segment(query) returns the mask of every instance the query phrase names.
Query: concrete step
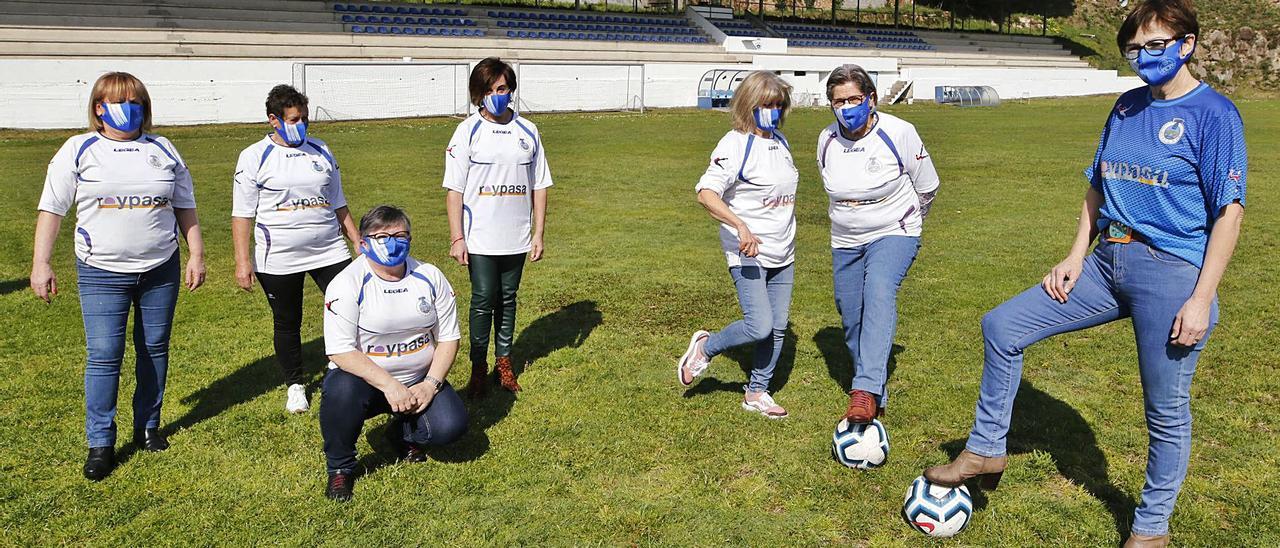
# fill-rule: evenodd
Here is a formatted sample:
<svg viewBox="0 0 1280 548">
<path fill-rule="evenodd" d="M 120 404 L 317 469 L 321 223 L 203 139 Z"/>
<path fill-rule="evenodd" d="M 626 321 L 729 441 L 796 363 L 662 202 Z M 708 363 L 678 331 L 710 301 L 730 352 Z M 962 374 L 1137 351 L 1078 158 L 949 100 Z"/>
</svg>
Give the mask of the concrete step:
<svg viewBox="0 0 1280 548">
<path fill-rule="evenodd" d="M 279 30 L 285 27 L 294 32 L 342 32 L 342 23 L 294 22 L 269 21 L 258 19 L 202 19 L 156 16 L 140 17 L 94 16 L 24 15 L 0 14 L 0 25 L 104 27 L 131 28 L 168 28 L 264 31 Z"/>
<path fill-rule="evenodd" d="M 260 10 L 291 11 L 332 11 L 333 3 L 321 0 L 113 0 L 109 3 L 116 5 L 138 5 L 164 7 L 228 8 Z M 39 0 L 43 4 L 83 4 L 94 3 L 89 0 Z"/>
<path fill-rule="evenodd" d="M 285 23 L 305 22 L 320 23 L 331 23 L 336 21 L 335 13 L 321 10 L 296 11 L 289 10 L 256 9 L 249 15 L 241 8 L 169 6 L 133 4 L 112 4 L 87 2 L 82 4 L 27 1 L 0 1 L 0 15 L 25 16 L 96 17 L 131 18 L 151 18 L 158 17 L 192 19 L 237 20 L 249 19 Z"/>
</svg>

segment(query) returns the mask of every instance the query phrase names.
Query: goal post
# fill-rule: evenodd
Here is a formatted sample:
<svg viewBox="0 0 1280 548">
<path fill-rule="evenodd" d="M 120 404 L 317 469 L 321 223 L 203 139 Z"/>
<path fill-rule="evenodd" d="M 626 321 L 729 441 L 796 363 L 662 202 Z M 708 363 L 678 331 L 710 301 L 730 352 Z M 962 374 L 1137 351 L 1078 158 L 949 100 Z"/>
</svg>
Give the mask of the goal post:
<svg viewBox="0 0 1280 548">
<path fill-rule="evenodd" d="M 465 62 L 298 62 L 293 65 L 293 86 L 308 96 L 312 118 L 323 120 L 354 120 L 464 115 L 469 112 L 467 88 L 470 64 Z"/>
<path fill-rule="evenodd" d="M 516 103 L 520 112 L 589 111 L 631 111 L 643 113 L 645 109 L 645 65 L 637 63 L 595 63 L 544 61 L 527 61 L 514 64 L 517 75 Z"/>
</svg>

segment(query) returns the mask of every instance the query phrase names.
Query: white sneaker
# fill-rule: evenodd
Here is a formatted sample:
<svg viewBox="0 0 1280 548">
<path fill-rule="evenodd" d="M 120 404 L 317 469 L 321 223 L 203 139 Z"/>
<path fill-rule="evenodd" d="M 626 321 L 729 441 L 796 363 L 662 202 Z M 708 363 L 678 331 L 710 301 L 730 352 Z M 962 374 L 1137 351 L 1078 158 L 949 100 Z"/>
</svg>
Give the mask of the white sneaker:
<svg viewBox="0 0 1280 548">
<path fill-rule="evenodd" d="M 304 385 L 298 384 L 293 384 L 288 387 L 287 396 L 286 410 L 290 413 L 298 414 L 307 412 L 309 409 L 309 404 Z"/>
<path fill-rule="evenodd" d="M 686 351 L 677 363 L 676 372 L 678 381 L 684 386 L 688 386 L 708 368 L 709 361 L 701 349 L 710 335 L 707 331 L 699 330 L 692 335 Z"/>
<path fill-rule="evenodd" d="M 742 404 L 742 408 L 747 411 L 756 412 L 761 414 L 767 418 L 774 419 L 780 419 L 788 416 L 787 411 L 776 403 L 767 392 L 763 392 L 754 400 L 748 399 L 749 395 L 744 397 Z"/>
</svg>

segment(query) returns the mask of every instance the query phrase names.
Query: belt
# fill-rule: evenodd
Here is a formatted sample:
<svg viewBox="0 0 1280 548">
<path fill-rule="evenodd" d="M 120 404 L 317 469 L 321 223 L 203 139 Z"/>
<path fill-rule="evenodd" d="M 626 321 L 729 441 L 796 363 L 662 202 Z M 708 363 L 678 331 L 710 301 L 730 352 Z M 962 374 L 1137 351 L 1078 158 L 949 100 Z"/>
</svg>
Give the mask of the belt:
<svg viewBox="0 0 1280 548">
<path fill-rule="evenodd" d="M 1112 220 L 1108 224 L 1106 232 L 1103 236 L 1105 241 L 1113 243 L 1126 244 L 1135 241 L 1150 245 L 1150 240 L 1132 228 L 1118 221 Z"/>
</svg>

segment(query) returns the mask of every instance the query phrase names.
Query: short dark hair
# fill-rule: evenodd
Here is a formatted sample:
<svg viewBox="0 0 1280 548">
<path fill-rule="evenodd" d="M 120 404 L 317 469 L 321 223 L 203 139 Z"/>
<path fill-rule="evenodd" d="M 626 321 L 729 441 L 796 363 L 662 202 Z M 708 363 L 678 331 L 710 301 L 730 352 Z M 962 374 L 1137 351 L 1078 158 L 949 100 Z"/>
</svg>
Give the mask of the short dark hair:
<svg viewBox="0 0 1280 548">
<path fill-rule="evenodd" d="M 270 90 L 266 102 L 266 111 L 268 115 L 273 115 L 279 119 L 284 119 L 284 111 L 288 108 L 297 108 L 301 109 L 304 116 L 307 116 L 308 98 L 303 94 L 290 85 L 282 84 L 274 87 Z"/>
<path fill-rule="evenodd" d="M 838 67 L 831 72 L 826 83 L 826 94 L 828 101 L 832 100 L 835 87 L 849 83 L 854 83 L 865 96 L 877 96 L 874 82 L 869 74 L 861 66 L 854 64 L 846 64 Z"/>
<path fill-rule="evenodd" d="M 478 62 L 471 72 L 469 79 L 469 92 L 471 103 L 478 107 L 482 105 L 483 100 L 499 77 L 505 77 L 507 87 L 510 92 L 514 92 L 517 87 L 516 75 L 514 70 L 510 65 L 496 57 L 489 57 Z"/>
<path fill-rule="evenodd" d="M 376 230 L 400 224 L 404 225 L 407 231 L 411 229 L 410 221 L 406 213 L 398 207 L 391 205 L 383 204 L 373 208 L 363 215 L 359 223 L 359 229 L 361 236 L 366 236 Z"/>
<path fill-rule="evenodd" d="M 1138 4 L 1128 15 L 1120 27 L 1116 38 L 1118 46 L 1122 51 L 1142 27 L 1154 22 L 1161 24 L 1174 32 L 1175 36 L 1198 35 L 1200 29 L 1195 9 L 1190 0 L 1147 0 Z"/>
</svg>

